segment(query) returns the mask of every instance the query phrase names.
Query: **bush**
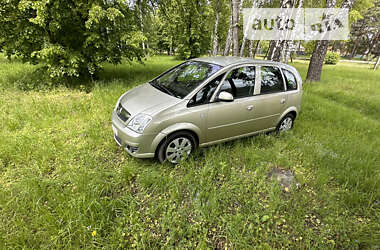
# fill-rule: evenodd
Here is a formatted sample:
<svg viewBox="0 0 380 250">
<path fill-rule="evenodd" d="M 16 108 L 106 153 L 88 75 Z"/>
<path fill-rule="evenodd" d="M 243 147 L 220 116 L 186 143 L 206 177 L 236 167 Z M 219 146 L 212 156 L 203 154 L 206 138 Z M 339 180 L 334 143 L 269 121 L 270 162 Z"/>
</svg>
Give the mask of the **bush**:
<svg viewBox="0 0 380 250">
<path fill-rule="evenodd" d="M 330 64 L 335 65 L 339 62 L 340 58 L 340 55 L 338 53 L 334 52 L 328 51 L 325 57 L 325 61 L 324 59 L 325 64 Z"/>
</svg>

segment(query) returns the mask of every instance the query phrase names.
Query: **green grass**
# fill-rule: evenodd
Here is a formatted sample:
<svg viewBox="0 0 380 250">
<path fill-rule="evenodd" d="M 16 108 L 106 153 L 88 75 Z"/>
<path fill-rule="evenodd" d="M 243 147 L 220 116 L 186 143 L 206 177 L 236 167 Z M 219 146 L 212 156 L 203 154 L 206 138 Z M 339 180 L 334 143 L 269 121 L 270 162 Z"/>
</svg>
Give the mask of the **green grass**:
<svg viewBox="0 0 380 250">
<path fill-rule="evenodd" d="M 34 68 L 16 61 L 8 62 L 0 57 L 0 113 L 1 121 L 0 146 L 0 248 L 147 248 L 171 247 L 228 248 L 380 248 L 380 71 L 369 70 L 367 65 L 341 63 L 336 66 L 324 66 L 322 82 L 304 85 L 303 110 L 292 131 L 282 135 L 256 136 L 198 150 L 190 160 L 177 166 L 161 165 L 155 160 L 141 160 L 133 158 L 116 145 L 112 138 L 111 113 L 117 98 L 125 91 L 152 78 L 178 62 L 169 57 L 156 57 L 145 62 L 145 66 L 136 63 L 117 66 L 106 65 L 100 81 L 95 82 L 90 88 L 52 88 L 39 91 L 22 91 L 17 87 L 28 77 L 32 77 Z M 267 174 L 274 166 L 294 171 L 300 186 L 285 193 L 278 184 L 267 179 Z M 298 61 L 293 64 L 305 77 L 307 62 Z"/>
</svg>

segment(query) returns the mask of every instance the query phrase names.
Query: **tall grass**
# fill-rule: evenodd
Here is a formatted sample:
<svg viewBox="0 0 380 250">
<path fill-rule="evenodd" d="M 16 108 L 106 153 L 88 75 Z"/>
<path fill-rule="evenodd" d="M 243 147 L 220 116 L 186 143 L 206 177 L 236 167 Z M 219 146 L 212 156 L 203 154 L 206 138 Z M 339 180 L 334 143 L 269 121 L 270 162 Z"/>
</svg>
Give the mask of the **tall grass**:
<svg viewBox="0 0 380 250">
<path fill-rule="evenodd" d="M 127 90 L 150 79 L 179 62 L 169 57 L 156 57 L 145 61 L 145 66 L 137 63 L 116 66 L 106 65 L 100 79 L 87 90 L 60 87 L 42 91 L 22 91 L 14 84 L 29 72 L 33 72 L 35 67 L 0 59 L 0 114 L 1 120 L 0 149 L 0 245 L 4 248 L 157 248 L 161 247 L 212 248 L 375 248 L 380 246 L 380 184 L 380 126 L 379 115 L 380 71 L 369 71 L 365 65 L 345 64 L 324 67 L 322 83 L 305 84 L 302 111 L 292 131 L 282 135 L 256 136 L 198 150 L 190 160 L 177 166 L 161 165 L 155 160 L 141 160 L 130 157 L 113 142 L 111 126 L 111 112 L 118 97 Z M 275 167 L 293 170 L 300 185 L 285 193 L 277 183 L 267 179 L 268 172 Z M 297 62 L 293 65 L 305 76 L 307 63 Z"/>
</svg>

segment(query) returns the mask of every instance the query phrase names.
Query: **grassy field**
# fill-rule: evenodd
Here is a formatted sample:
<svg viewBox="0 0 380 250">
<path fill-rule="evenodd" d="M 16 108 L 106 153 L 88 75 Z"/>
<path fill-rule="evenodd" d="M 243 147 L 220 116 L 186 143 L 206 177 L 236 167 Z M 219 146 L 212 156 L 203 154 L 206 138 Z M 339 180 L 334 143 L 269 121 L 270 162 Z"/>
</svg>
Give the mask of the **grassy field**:
<svg viewBox="0 0 380 250">
<path fill-rule="evenodd" d="M 118 97 L 127 90 L 150 79 L 178 62 L 168 57 L 156 57 L 145 62 L 145 66 L 137 64 L 114 66 L 107 65 L 98 82 L 76 88 L 42 88 L 38 91 L 19 90 L 26 83 L 35 86 L 38 81 L 33 75 L 34 67 L 15 61 L 9 62 L 0 56 L 0 113 L 1 121 L 0 146 L 0 249 L 19 248 L 160 248 L 253 248 L 380 248 L 380 71 L 369 70 L 367 65 L 342 63 L 336 66 L 325 66 L 321 83 L 306 84 L 304 88 L 303 109 L 292 131 L 281 135 L 256 136 L 198 150 L 190 160 L 177 166 L 161 165 L 155 160 L 141 160 L 130 157 L 112 141 L 111 112 Z M 294 171 L 300 186 L 285 193 L 277 182 L 267 179 L 268 172 L 275 167 Z M 308 62 L 293 63 L 304 77 Z"/>
</svg>

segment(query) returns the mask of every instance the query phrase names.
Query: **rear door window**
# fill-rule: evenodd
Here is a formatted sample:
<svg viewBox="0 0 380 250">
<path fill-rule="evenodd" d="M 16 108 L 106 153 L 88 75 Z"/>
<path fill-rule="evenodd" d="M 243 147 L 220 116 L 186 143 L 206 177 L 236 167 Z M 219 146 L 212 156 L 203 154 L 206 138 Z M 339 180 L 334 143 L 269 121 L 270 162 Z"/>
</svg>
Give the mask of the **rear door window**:
<svg viewBox="0 0 380 250">
<path fill-rule="evenodd" d="M 270 66 L 261 66 L 261 94 L 268 94 L 282 92 L 284 91 L 284 84 L 282 75 L 280 69 L 276 67 Z"/>
</svg>

